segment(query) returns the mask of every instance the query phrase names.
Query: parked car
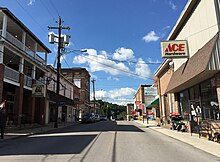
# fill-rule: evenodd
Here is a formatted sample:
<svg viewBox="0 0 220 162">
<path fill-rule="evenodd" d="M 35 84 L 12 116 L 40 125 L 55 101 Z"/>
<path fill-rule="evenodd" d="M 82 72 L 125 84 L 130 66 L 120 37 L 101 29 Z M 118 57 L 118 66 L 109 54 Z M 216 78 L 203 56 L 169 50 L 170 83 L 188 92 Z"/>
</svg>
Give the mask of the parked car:
<svg viewBox="0 0 220 162">
<path fill-rule="evenodd" d="M 95 115 L 92 113 L 86 113 L 82 118 L 81 123 L 90 123 L 95 122 Z"/>
<path fill-rule="evenodd" d="M 95 114 L 94 117 L 96 122 L 100 121 L 100 115 L 99 114 Z"/>
<path fill-rule="evenodd" d="M 107 121 L 107 116 L 103 115 L 100 115 L 100 120 L 103 121 Z"/>
</svg>

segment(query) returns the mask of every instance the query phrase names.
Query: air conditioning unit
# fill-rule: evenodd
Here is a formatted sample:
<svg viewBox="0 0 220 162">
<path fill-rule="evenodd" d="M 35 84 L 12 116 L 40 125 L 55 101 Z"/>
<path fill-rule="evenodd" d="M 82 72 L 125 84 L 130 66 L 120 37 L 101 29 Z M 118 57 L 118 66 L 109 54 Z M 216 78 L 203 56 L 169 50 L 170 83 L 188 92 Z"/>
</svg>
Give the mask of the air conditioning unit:
<svg viewBox="0 0 220 162">
<path fill-rule="evenodd" d="M 69 44 L 70 37 L 72 36 L 69 35 L 64 35 L 63 39 L 64 37 L 63 42 L 63 43 L 68 44 Z"/>
<path fill-rule="evenodd" d="M 48 36 L 49 39 L 49 43 L 54 44 L 55 42 L 55 35 L 52 33 L 51 32 Z"/>
</svg>

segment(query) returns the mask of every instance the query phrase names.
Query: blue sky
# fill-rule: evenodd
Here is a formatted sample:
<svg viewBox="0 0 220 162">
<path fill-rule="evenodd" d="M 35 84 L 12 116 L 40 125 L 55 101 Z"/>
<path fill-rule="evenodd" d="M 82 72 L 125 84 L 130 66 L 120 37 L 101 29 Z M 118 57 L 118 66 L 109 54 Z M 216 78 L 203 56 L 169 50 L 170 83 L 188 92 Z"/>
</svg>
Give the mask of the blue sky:
<svg viewBox="0 0 220 162">
<path fill-rule="evenodd" d="M 96 99 L 103 99 L 106 101 L 121 104 L 131 103 L 134 94 L 141 84 L 153 84 L 153 74 L 163 60 L 161 57 L 160 44 L 160 40 L 166 40 L 172 28 L 175 24 L 185 5 L 188 0 L 109 0 L 20 0 L 0 0 L 1 7 L 6 7 L 32 31 L 52 52 L 49 56 L 48 60 L 48 64 L 54 64 L 57 49 L 56 45 L 48 44 L 48 33 L 51 32 L 57 33 L 57 31 L 48 31 L 47 26 L 57 26 L 56 21 L 59 15 L 64 22 L 62 26 L 69 26 L 72 30 L 63 30 L 62 33 L 71 35 L 71 42 L 68 48 L 70 50 L 86 49 L 89 51 L 83 54 L 78 52 L 66 54 L 62 59 L 62 67 L 68 68 L 77 67 L 85 67 L 90 72 L 91 77 L 95 79 Z"/>
</svg>

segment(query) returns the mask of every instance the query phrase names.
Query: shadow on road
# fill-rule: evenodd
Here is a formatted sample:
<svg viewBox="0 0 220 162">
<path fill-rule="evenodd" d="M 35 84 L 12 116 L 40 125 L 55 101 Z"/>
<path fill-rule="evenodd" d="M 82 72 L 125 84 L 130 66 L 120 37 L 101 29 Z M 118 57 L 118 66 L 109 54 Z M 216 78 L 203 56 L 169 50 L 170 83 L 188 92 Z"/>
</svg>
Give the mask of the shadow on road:
<svg viewBox="0 0 220 162">
<path fill-rule="evenodd" d="M 35 135 L 24 138 L 13 140 L 0 146 L 0 156 L 7 155 L 42 155 L 65 154 L 79 154 L 97 137 L 100 132 L 115 131 L 120 132 L 118 131 L 131 132 L 145 132 L 133 125 L 129 125 L 130 123 L 121 124 L 117 124 L 117 122 L 105 121 L 101 122 L 94 123 L 88 124 L 81 124 L 55 130 L 46 132 L 43 134 Z"/>
<path fill-rule="evenodd" d="M 0 148 L 0 156 L 5 155 L 39 155 L 60 154 L 78 154 L 82 152 L 93 140 L 96 136 L 96 135 L 72 135 L 68 136 L 47 136 L 39 137 L 29 138 L 22 142 L 20 140 L 16 145 L 17 150 L 13 146 L 13 150 L 10 145 Z"/>
<path fill-rule="evenodd" d="M 71 128 L 72 127 L 61 129 L 60 132 L 99 132 L 116 131 L 135 132 L 145 132 L 134 125 L 129 124 L 131 123 L 121 124 L 117 124 L 117 122 L 109 121 L 102 121 L 100 122 L 94 123 L 90 123 L 77 125 Z"/>
</svg>

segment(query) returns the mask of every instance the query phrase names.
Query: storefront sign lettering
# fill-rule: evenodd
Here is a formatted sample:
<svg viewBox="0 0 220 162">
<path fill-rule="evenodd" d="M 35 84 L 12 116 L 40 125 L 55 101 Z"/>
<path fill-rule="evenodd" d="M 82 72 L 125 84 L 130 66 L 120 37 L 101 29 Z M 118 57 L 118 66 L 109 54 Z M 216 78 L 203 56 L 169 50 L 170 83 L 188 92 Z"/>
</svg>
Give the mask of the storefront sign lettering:
<svg viewBox="0 0 220 162">
<path fill-rule="evenodd" d="M 176 41 L 169 41 L 161 42 L 162 57 L 165 58 L 181 58 L 188 57 L 188 50 L 187 41 L 185 40 L 181 40 Z"/>
</svg>

